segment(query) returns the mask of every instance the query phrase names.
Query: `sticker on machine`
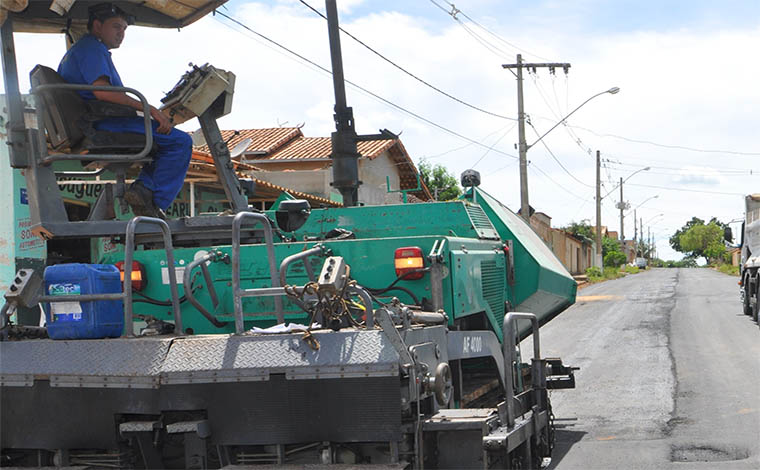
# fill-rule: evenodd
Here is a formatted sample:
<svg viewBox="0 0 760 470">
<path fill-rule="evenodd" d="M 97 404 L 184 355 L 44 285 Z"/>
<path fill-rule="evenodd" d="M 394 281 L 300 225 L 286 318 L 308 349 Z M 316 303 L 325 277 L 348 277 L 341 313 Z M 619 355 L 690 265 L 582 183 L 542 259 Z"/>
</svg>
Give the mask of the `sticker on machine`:
<svg viewBox="0 0 760 470">
<path fill-rule="evenodd" d="M 176 266 L 175 269 L 175 274 L 177 282 L 180 283 L 182 282 L 185 268 L 184 266 Z M 168 267 L 161 268 L 162 282 L 163 284 L 168 285 L 170 284 Z"/>
</svg>

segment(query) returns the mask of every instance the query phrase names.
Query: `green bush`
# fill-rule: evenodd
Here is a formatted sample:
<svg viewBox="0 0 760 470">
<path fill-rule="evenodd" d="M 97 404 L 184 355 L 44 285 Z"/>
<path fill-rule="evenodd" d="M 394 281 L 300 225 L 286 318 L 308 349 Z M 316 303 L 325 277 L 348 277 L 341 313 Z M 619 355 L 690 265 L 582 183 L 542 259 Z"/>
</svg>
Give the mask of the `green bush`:
<svg viewBox="0 0 760 470">
<path fill-rule="evenodd" d="M 617 267 L 625 263 L 627 259 L 624 253 L 617 251 L 609 251 L 604 257 L 604 267 Z"/>
<path fill-rule="evenodd" d="M 614 279 L 621 277 L 618 266 L 608 266 L 604 268 L 604 278 L 609 280 Z"/>
<path fill-rule="evenodd" d="M 590 267 L 586 269 L 586 274 L 589 282 L 598 282 L 604 279 L 603 274 L 600 268 L 593 266 L 595 267 Z"/>
</svg>

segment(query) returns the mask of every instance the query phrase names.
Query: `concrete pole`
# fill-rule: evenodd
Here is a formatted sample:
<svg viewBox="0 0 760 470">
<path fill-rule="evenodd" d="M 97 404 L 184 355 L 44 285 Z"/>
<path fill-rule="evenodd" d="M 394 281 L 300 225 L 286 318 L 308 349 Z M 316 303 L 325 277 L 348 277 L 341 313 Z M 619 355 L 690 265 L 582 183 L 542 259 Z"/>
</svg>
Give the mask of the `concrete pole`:
<svg viewBox="0 0 760 470">
<path fill-rule="evenodd" d="M 633 240 L 634 254 L 634 259 L 638 254 L 637 239 L 639 238 L 638 235 L 637 226 L 634 222 L 634 234 Z M 634 209 L 634 221 L 638 218 L 637 217 L 636 209 Z M 643 237 L 643 232 L 641 237 L 642 239 Z"/>
<path fill-rule="evenodd" d="M 517 86 L 518 108 L 519 158 L 520 189 L 521 203 L 521 216 L 526 222 L 530 223 L 530 210 L 528 193 L 527 156 L 527 144 L 525 138 L 525 118 L 523 98 L 523 75 L 522 58 L 521 54 L 517 54 Z"/>
<path fill-rule="evenodd" d="M 596 155 L 596 231 L 595 235 L 596 248 L 595 265 L 601 269 L 603 264 L 602 254 L 601 221 L 601 193 L 600 189 L 601 185 L 600 164 L 600 151 L 597 150 Z"/>
<path fill-rule="evenodd" d="M 625 239 L 624 234 L 624 211 L 623 188 L 623 179 L 621 176 L 619 185 L 620 187 L 620 239 L 622 243 Z"/>
</svg>

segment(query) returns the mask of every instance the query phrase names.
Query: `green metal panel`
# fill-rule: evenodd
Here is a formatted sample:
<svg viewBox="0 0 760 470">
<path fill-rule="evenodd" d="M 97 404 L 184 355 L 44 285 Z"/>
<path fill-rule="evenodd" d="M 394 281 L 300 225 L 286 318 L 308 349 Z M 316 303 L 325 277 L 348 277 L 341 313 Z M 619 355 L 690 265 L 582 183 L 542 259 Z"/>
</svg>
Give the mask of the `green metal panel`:
<svg viewBox="0 0 760 470">
<path fill-rule="evenodd" d="M 524 220 L 487 193 L 475 187 L 475 196 L 477 203 L 481 206 L 504 240 L 513 240 L 513 251 L 515 267 L 515 281 L 512 301 L 515 310 L 533 313 L 538 316 L 542 324 L 549 320 L 566 308 L 574 303 L 577 289 L 577 284 L 569 273 L 545 243 Z"/>
<path fill-rule="evenodd" d="M 444 262 L 449 274 L 443 281 L 443 305 L 451 320 L 484 312 L 495 333 L 500 337 L 505 300 L 509 300 L 523 311 L 531 311 L 542 317 L 559 312 L 574 301 L 575 283 L 549 251 L 549 257 L 540 248 L 548 250 L 529 228 L 505 208 L 506 215 L 493 210 L 495 203 L 483 196 L 477 199 L 484 209 L 465 201 L 442 203 L 315 209 L 304 227 L 289 236 L 305 241 L 275 243 L 276 265 L 286 257 L 310 248 L 335 227 L 352 231 L 356 238 L 347 240 L 320 240 L 334 255 L 344 257 L 351 268 L 350 276 L 361 285 L 375 289 L 385 288 L 395 281 L 394 252 L 399 247 L 418 246 L 426 256 L 436 241 L 445 239 Z M 187 302 L 182 304 L 184 325 L 197 333 L 232 332 L 233 301 L 231 293 L 231 265 L 215 261 L 209 267 L 220 302 L 214 313 L 217 319 L 230 322 L 224 329 L 215 328 Z M 148 282 L 144 295 L 169 304 L 168 272 L 163 250 L 142 250 L 135 253 L 135 259 L 146 266 Z M 258 244 L 241 246 L 241 276 L 243 288 L 271 286 L 265 245 Z M 269 326 L 275 323 L 273 298 L 245 298 L 243 304 L 247 326 Z M 230 246 L 175 249 L 177 279 L 181 279 L 185 266 L 212 249 L 231 254 Z M 514 289 L 507 284 L 507 268 L 502 239 L 491 239 L 494 233 L 514 240 L 516 281 Z M 427 273 L 421 280 L 401 281 L 396 285 L 410 290 L 418 299 L 431 298 L 430 278 Z M 140 302 L 135 304 L 135 312 L 171 320 L 170 306 Z M 303 264 L 299 262 L 291 266 L 287 280 L 290 285 L 304 285 L 308 280 Z M 306 314 L 288 300 L 285 304 L 286 322 L 306 322 Z M 394 290 L 384 294 L 386 299 L 396 296 L 405 303 L 411 303 L 411 297 L 403 291 Z M 211 303 L 207 288 L 196 291 L 196 297 L 210 309 Z M 116 252 L 103 254 L 103 262 L 121 261 L 123 254 Z M 312 256 L 312 268 L 318 273 L 324 260 Z"/>
</svg>

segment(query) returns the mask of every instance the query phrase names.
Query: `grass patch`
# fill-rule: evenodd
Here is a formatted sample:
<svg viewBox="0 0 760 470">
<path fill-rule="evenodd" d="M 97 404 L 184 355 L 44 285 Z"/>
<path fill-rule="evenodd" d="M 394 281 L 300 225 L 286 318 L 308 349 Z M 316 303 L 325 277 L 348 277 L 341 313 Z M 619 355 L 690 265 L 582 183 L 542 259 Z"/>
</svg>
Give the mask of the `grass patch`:
<svg viewBox="0 0 760 470">
<path fill-rule="evenodd" d="M 718 265 L 716 269 L 721 272 L 725 274 L 736 276 L 739 276 L 739 266 L 734 266 L 730 264 L 720 264 L 722 265 Z"/>
<path fill-rule="evenodd" d="M 640 268 L 636 266 L 632 266 L 626 265 L 625 268 L 625 272 L 629 274 L 636 274 L 640 272 Z"/>
<path fill-rule="evenodd" d="M 618 268 L 614 267 L 605 267 L 603 272 L 597 267 L 591 267 L 586 270 L 587 279 L 590 283 L 603 282 L 601 281 L 616 279 L 622 277 L 625 273 L 620 272 Z"/>
</svg>

